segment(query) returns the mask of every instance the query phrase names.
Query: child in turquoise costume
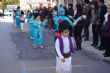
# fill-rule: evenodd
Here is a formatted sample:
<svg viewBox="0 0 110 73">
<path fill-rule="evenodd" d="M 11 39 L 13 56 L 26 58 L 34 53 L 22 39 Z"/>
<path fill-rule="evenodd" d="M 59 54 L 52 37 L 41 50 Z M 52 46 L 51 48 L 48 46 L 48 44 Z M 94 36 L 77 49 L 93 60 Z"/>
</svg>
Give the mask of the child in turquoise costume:
<svg viewBox="0 0 110 73">
<path fill-rule="evenodd" d="M 21 17 L 20 18 L 21 22 L 20 27 L 21 25 L 21 32 L 25 32 L 24 28 L 25 22 L 25 18 L 24 11 L 21 11 Z"/>
<path fill-rule="evenodd" d="M 62 21 L 65 20 L 69 21 L 72 26 L 74 26 L 74 25 L 70 19 L 68 17 L 64 16 L 55 16 L 54 20 L 55 24 L 55 30 L 58 31 L 59 24 L 62 19 Z"/>
<path fill-rule="evenodd" d="M 28 10 L 27 15 L 27 22 L 30 22 L 31 14 L 30 10 Z"/>
<path fill-rule="evenodd" d="M 33 39 L 34 37 L 34 28 L 32 24 L 34 23 L 34 17 L 32 12 L 30 15 L 29 25 L 30 23 L 30 31 L 29 36 L 30 34 L 30 39 Z"/>
<path fill-rule="evenodd" d="M 55 29 L 56 30 L 55 37 L 55 41 L 56 39 L 59 35 L 58 33 L 59 29 L 57 28 L 59 28 L 59 24 L 63 21 L 65 20 L 69 22 L 70 23 L 69 27 L 70 25 L 70 34 L 72 37 L 72 27 L 74 27 L 77 23 L 78 22 L 84 18 L 86 17 L 84 16 L 82 16 L 78 17 L 73 23 L 67 16 L 63 16 L 65 15 L 65 13 L 60 7 L 58 10 L 58 15 L 53 18 L 54 19 Z M 58 36 L 57 37 L 57 35 L 58 35 Z"/>
<path fill-rule="evenodd" d="M 19 27 L 20 27 L 20 21 L 21 23 L 20 18 L 21 14 L 20 7 L 17 7 L 17 11 L 15 12 L 15 16 L 16 26 Z"/>
<path fill-rule="evenodd" d="M 40 46 L 40 48 L 43 48 L 43 40 L 42 27 L 42 23 L 40 19 L 40 14 L 34 14 L 34 23 L 32 24 L 34 28 L 34 37 L 33 44 L 34 48 L 38 48 L 36 47 Z"/>
<path fill-rule="evenodd" d="M 55 30 L 58 31 L 59 23 L 64 20 L 67 20 L 73 28 L 77 23 L 79 21 L 83 19 L 85 17 L 81 16 L 79 17 L 73 22 L 66 16 L 65 15 L 65 11 L 62 5 L 61 4 L 58 8 L 57 12 L 57 16 L 56 16 L 52 19 L 54 19 L 55 26 Z"/>
<path fill-rule="evenodd" d="M 64 20 L 68 21 L 71 24 L 69 25 L 70 27 L 74 27 L 77 24 L 78 21 L 82 20 L 85 17 L 81 16 L 77 18 L 73 23 L 67 16 L 57 16 L 55 17 L 54 22 L 55 22 L 55 30 L 57 31 L 55 32 L 55 39 L 54 40 L 56 40 L 56 38 L 60 36 L 58 31 L 60 30 L 58 28 L 59 28 L 59 25 L 62 21 L 64 21 Z M 70 33 L 71 36 L 72 32 Z M 71 30 L 70 31 L 71 31 Z"/>
<path fill-rule="evenodd" d="M 55 30 L 58 31 L 59 24 L 61 20 L 64 21 L 62 20 L 67 20 L 71 25 L 72 26 L 74 27 L 77 23 L 79 21 L 83 19 L 83 16 L 78 17 L 73 23 L 67 16 L 55 16 L 54 20 L 55 24 Z"/>
<path fill-rule="evenodd" d="M 46 28 L 48 24 L 48 22 L 47 18 L 44 18 L 42 25 L 43 25 L 43 28 Z"/>
<path fill-rule="evenodd" d="M 61 3 L 60 6 L 58 8 L 58 15 L 65 15 L 65 11 L 63 6 L 62 5 Z"/>
</svg>

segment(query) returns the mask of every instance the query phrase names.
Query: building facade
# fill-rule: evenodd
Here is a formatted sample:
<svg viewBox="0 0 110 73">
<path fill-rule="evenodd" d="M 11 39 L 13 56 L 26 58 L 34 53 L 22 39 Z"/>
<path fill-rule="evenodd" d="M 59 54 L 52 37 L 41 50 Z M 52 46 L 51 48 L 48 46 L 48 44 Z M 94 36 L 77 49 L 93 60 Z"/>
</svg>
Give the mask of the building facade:
<svg viewBox="0 0 110 73">
<path fill-rule="evenodd" d="M 77 3 L 82 3 L 84 1 L 82 0 L 57 0 L 58 2 L 57 6 L 58 5 L 63 4 L 61 5 L 68 7 L 69 4 L 73 4 L 74 9 Z"/>
</svg>

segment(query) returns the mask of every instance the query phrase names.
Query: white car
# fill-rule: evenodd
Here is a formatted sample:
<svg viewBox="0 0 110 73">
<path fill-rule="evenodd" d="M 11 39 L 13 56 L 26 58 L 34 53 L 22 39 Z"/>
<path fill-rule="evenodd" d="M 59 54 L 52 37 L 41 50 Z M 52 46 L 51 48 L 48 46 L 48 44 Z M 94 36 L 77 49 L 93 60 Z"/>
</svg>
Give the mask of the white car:
<svg viewBox="0 0 110 73">
<path fill-rule="evenodd" d="M 10 9 L 6 11 L 5 10 L 5 14 L 9 16 L 12 16 L 13 15 L 13 11 L 14 10 Z"/>
</svg>

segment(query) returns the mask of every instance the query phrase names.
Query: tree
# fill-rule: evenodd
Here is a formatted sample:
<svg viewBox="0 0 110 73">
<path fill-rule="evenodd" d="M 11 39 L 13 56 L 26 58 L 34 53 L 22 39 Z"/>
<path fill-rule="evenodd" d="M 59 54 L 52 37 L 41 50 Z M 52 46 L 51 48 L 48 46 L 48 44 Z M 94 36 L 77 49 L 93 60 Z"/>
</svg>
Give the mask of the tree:
<svg viewBox="0 0 110 73">
<path fill-rule="evenodd" d="M 6 4 L 19 4 L 19 0 L 0 0 L 0 8 L 3 9 L 8 5 Z"/>
<path fill-rule="evenodd" d="M 0 0 L 0 9 L 3 9 L 3 14 L 4 12 L 5 7 L 6 9 L 7 4 L 19 4 L 19 0 Z"/>
<path fill-rule="evenodd" d="M 5 8 L 7 4 L 7 0 L 1 0 L 0 4 L 0 8 L 3 9 L 3 14 L 4 12 L 4 8 Z"/>
</svg>

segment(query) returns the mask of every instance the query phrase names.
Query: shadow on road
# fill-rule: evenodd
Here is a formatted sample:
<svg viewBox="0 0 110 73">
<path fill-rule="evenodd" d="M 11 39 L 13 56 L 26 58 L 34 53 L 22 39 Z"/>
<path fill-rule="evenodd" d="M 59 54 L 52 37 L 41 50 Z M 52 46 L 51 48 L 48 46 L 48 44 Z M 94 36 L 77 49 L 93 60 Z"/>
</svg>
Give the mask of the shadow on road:
<svg viewBox="0 0 110 73">
<path fill-rule="evenodd" d="M 19 59 L 24 60 L 34 60 L 38 59 L 36 60 L 47 59 L 51 59 L 55 58 L 55 55 L 54 48 L 55 50 L 54 45 L 53 36 L 52 32 L 48 31 L 50 30 L 44 29 L 44 33 L 43 31 L 44 35 L 44 49 L 36 48 L 35 50 L 32 46 L 32 40 L 29 39 L 28 32 L 24 33 L 18 32 L 11 32 L 12 39 L 13 41 L 16 45 L 18 51 L 19 51 L 18 55 Z"/>
</svg>

